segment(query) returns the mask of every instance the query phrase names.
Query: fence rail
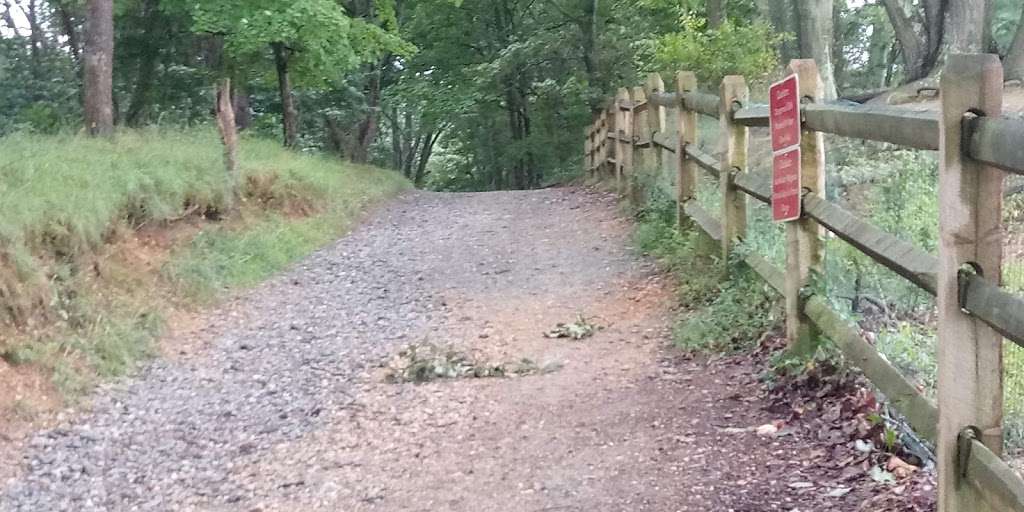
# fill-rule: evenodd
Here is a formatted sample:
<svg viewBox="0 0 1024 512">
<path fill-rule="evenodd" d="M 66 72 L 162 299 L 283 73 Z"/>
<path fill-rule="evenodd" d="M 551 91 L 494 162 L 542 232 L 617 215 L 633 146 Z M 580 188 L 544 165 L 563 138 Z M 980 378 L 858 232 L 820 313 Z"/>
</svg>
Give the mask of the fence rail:
<svg viewBox="0 0 1024 512">
<path fill-rule="evenodd" d="M 742 261 L 787 300 L 787 333 L 792 351 L 819 333 L 834 341 L 850 364 L 857 366 L 924 439 L 934 442 L 938 456 L 940 511 L 957 512 L 969 510 L 1024 510 L 1024 481 L 999 458 L 1002 447 L 1002 338 L 1024 346 L 1024 299 L 1000 288 L 1002 178 L 1006 172 L 1024 175 L 1024 120 L 1001 117 L 1002 78 L 998 58 L 990 55 L 952 55 L 941 83 L 941 110 L 822 103 L 817 86 L 819 82 L 813 61 L 796 60 L 789 67 L 801 77 L 803 145 L 803 218 L 786 225 L 786 272 L 757 254 L 747 254 Z M 718 96 L 697 91 L 693 73 L 679 72 L 673 92 L 665 91 L 660 76 L 651 76 L 645 88 L 621 89 L 613 105 L 599 116 L 587 133 L 585 168 L 596 176 L 614 176 L 621 192 L 632 202 L 641 201 L 635 172 L 643 167 L 675 171 L 680 231 L 695 230 L 722 248 L 723 274 L 727 279 L 730 249 L 746 236 L 746 196 L 771 204 L 772 176 L 747 171 L 748 128 L 768 127 L 768 106 L 747 103 L 747 89 L 742 77 L 725 77 Z M 937 405 L 925 396 L 863 338 L 859 329 L 833 310 L 826 297 L 807 292 L 811 270 L 821 269 L 820 231 L 827 230 L 898 275 L 939 299 L 939 389 Z M 916 149 L 938 151 L 940 158 L 940 225 L 938 257 L 896 237 L 824 198 L 824 146 L 820 133 L 884 142 Z M 723 154 L 717 159 L 697 148 L 697 113 L 720 119 Z M 696 203 L 696 172 L 703 170 L 720 181 L 722 210 L 719 218 Z M 677 127 L 666 127 L 667 110 L 676 111 Z M 615 158 L 609 158 L 607 140 L 615 141 Z"/>
</svg>

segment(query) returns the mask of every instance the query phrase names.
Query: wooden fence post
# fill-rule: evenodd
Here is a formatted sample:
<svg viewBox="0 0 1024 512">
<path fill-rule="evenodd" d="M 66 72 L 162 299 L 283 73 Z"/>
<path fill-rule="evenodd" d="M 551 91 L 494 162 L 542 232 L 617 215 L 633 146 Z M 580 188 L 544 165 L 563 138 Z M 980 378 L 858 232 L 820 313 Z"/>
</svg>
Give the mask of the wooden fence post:
<svg viewBox="0 0 1024 512">
<path fill-rule="evenodd" d="M 617 169 L 616 176 L 618 193 L 622 195 L 627 193 L 627 181 L 632 173 L 633 150 L 632 145 L 633 129 L 632 110 L 627 106 L 631 100 L 628 90 L 624 88 L 620 88 L 617 93 L 615 107 L 617 112 L 616 131 L 617 138 L 616 143 L 616 165 Z"/>
<path fill-rule="evenodd" d="M 749 99 L 749 90 L 742 76 L 731 75 L 725 77 L 721 83 L 719 115 L 721 130 L 721 136 L 725 138 L 725 152 L 721 161 L 720 172 L 720 188 L 722 200 L 722 226 L 721 259 L 727 277 L 729 270 L 729 260 L 733 245 L 737 239 L 745 237 L 747 225 L 747 203 L 746 194 L 739 192 L 733 184 L 734 178 L 747 170 L 748 128 L 733 122 L 732 115 L 734 104 L 745 105 Z"/>
<path fill-rule="evenodd" d="M 583 168 L 586 175 L 590 175 L 591 171 L 591 152 L 592 132 L 593 126 L 589 125 L 585 131 L 586 133 L 584 147 L 584 151 Z"/>
<path fill-rule="evenodd" d="M 615 133 L 617 125 L 617 114 L 615 106 L 611 105 L 606 107 L 604 110 L 606 118 L 606 124 L 603 138 L 604 144 L 604 174 L 614 176 L 615 174 L 615 168 L 618 164 L 616 160 L 614 163 L 610 162 L 615 156 L 615 143 L 609 139 L 612 133 Z"/>
<path fill-rule="evenodd" d="M 962 469 L 957 462 L 957 437 L 966 427 L 976 427 L 980 432 L 980 439 L 995 455 L 1002 452 L 1002 416 L 1003 382 L 1002 337 L 989 327 L 963 312 L 960 301 L 959 274 L 964 265 L 974 265 L 989 281 L 1001 283 L 1002 245 L 1002 192 L 1004 172 L 965 157 L 963 122 L 969 113 L 993 117 L 1001 115 L 1003 78 L 1000 61 L 996 55 L 950 55 L 941 79 L 939 202 L 938 334 L 938 397 L 939 419 L 937 444 L 940 512 L 980 511 L 981 500 L 971 492 L 969 485 L 958 485 Z"/>
<path fill-rule="evenodd" d="M 652 143 L 651 148 L 654 161 L 649 163 L 653 165 L 653 169 L 647 169 L 653 173 L 659 173 L 663 168 L 664 157 L 665 151 L 661 146 L 654 143 L 653 138 L 655 134 L 663 134 L 666 130 L 666 109 L 661 106 L 656 106 L 649 103 L 648 112 L 648 120 L 649 126 L 648 130 Z M 657 73 L 652 73 L 648 75 L 645 91 L 647 98 L 652 98 L 656 94 L 662 93 L 666 90 L 662 77 Z"/>
<path fill-rule="evenodd" d="M 802 292 L 811 282 L 813 275 L 821 273 L 823 262 L 823 230 L 819 224 L 807 217 L 786 224 L 786 333 L 790 351 L 799 354 L 811 353 L 816 349 L 817 333 L 813 323 L 802 313 Z M 803 190 L 823 195 L 825 188 L 825 178 L 823 170 L 825 161 L 823 135 L 819 132 L 804 129 L 802 133 L 801 154 L 801 177 Z M 810 59 L 793 59 L 788 68 L 799 77 L 799 94 L 803 102 L 821 102 L 823 98 L 823 85 L 814 61 Z"/>
<path fill-rule="evenodd" d="M 686 158 L 685 150 L 687 146 L 695 145 L 697 140 L 697 112 L 686 108 L 685 101 L 681 100 L 677 120 L 677 140 L 676 157 L 678 164 L 677 186 L 678 226 L 679 231 L 684 234 L 694 229 L 693 222 L 685 212 L 684 209 L 687 202 L 696 198 L 696 184 L 698 169 L 696 163 L 691 159 Z M 679 71 L 676 77 L 676 90 L 681 99 L 685 93 L 696 91 L 697 83 L 695 74 L 687 71 Z"/>
<path fill-rule="evenodd" d="M 634 206 L 642 205 L 643 192 L 642 187 L 637 178 L 648 171 L 650 163 L 649 149 L 637 148 L 634 143 L 633 152 L 633 172 L 630 176 L 627 184 L 629 200 Z M 649 109 L 645 106 L 641 108 L 636 107 L 641 103 L 646 102 L 646 95 L 642 87 L 633 87 L 631 95 L 634 106 L 632 117 L 634 141 L 638 138 L 646 141 L 650 139 L 648 113 Z"/>
<path fill-rule="evenodd" d="M 597 118 L 597 169 L 593 172 L 600 179 L 608 162 L 607 150 L 608 138 L 608 113 L 602 109 Z"/>
</svg>

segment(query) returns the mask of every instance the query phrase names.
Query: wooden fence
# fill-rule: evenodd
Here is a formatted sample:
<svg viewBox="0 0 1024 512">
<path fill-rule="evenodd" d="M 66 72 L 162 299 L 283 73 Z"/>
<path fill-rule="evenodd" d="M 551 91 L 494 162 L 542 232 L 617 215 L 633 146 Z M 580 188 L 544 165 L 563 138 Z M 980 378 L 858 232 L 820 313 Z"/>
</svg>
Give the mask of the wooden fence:
<svg viewBox="0 0 1024 512">
<path fill-rule="evenodd" d="M 1002 68 L 996 55 L 951 55 L 940 83 L 941 111 L 824 103 L 815 62 L 794 59 L 788 69 L 799 76 L 802 120 L 803 218 L 785 225 L 785 270 L 756 254 L 745 255 L 743 261 L 786 299 L 786 335 L 794 351 L 812 347 L 819 335 L 830 338 L 904 416 L 921 437 L 936 445 L 940 512 L 1024 510 L 1024 481 L 1002 461 L 1003 372 L 1002 349 L 1004 338 L 1024 347 L 1024 300 L 1002 289 L 1002 190 L 1005 173 L 1024 174 L 1024 120 L 1002 117 Z M 699 92 L 694 73 L 678 72 L 671 91 L 666 89 L 660 76 L 652 74 L 644 88 L 622 89 L 586 132 L 585 167 L 594 176 L 615 178 L 621 194 L 636 202 L 641 198 L 634 172 L 641 168 L 668 168 L 677 173 L 675 190 L 681 232 L 695 230 L 716 243 L 726 272 L 735 242 L 746 237 L 747 198 L 771 204 L 772 176 L 747 171 L 748 128 L 768 126 L 768 106 L 750 104 L 744 77 L 728 76 L 721 82 L 718 95 Z M 938 299 L 938 404 L 927 398 L 830 306 L 827 298 L 810 292 L 812 275 L 823 270 L 823 233 L 825 229 Z M 870 224 L 824 197 L 825 153 L 823 132 L 939 152 L 939 251 L 935 256 Z M 696 181 L 698 172 L 710 172 L 720 182 L 721 210 L 717 216 L 698 205 Z M 719 119 L 721 155 L 708 155 L 697 148 L 698 114 Z M 677 126 L 665 126 L 668 119 L 677 119 Z"/>
</svg>

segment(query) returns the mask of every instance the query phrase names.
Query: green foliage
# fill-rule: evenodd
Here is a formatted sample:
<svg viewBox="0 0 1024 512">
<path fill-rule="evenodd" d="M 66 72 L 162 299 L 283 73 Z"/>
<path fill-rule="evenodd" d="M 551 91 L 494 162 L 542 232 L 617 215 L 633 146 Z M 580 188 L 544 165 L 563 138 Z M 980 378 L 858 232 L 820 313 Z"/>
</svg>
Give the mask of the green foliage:
<svg viewBox="0 0 1024 512">
<path fill-rule="evenodd" d="M 71 396 L 89 387 L 99 378 L 122 375 L 153 351 L 153 342 L 160 332 L 164 294 L 189 300 L 214 298 L 225 289 L 252 285 L 317 247 L 341 234 L 370 203 L 409 187 L 397 174 L 368 167 L 344 165 L 326 157 L 297 155 L 268 140 L 242 139 L 240 173 L 246 185 L 245 221 L 205 228 L 190 245 L 173 253 L 162 274 L 145 277 L 157 283 L 138 291 L 138 272 L 105 266 L 100 285 L 88 260 L 121 229 L 172 222 L 189 214 L 214 213 L 223 208 L 229 179 L 223 169 L 220 142 L 212 131 L 122 131 L 115 140 L 101 140 L 67 136 L 44 137 L 21 134 L 0 139 L 0 234 L 4 248 L 0 255 L 0 287 L 26 294 L 44 295 L 48 315 L 60 320 L 42 338 L 0 343 L 0 356 L 12 364 L 34 364 L 51 370 L 55 384 Z M 0 326 L 25 318 L 7 318 L 19 297 L 5 295 Z"/>
<path fill-rule="evenodd" d="M 352 69 L 357 65 L 387 52 L 409 54 L 413 50 L 397 36 L 374 25 L 347 16 L 334 0 L 300 0 L 288 2 L 269 0 L 207 0 L 196 3 L 193 9 L 194 29 L 200 33 L 223 34 L 226 50 L 237 59 L 245 59 L 266 52 L 271 43 L 283 44 L 293 52 L 295 70 L 312 83 L 329 82 L 337 78 L 339 72 Z"/>
<path fill-rule="evenodd" d="M 755 274 L 751 270 L 737 266 L 730 280 L 721 284 L 714 290 L 712 300 L 705 306 L 684 317 L 675 328 L 676 343 L 687 350 L 699 351 L 728 352 L 750 347 L 766 332 L 778 324 L 782 317 L 777 297 L 774 291 Z"/>
<path fill-rule="evenodd" d="M 681 31 L 662 35 L 650 42 L 652 56 L 649 68 L 656 71 L 671 72 L 682 69 L 690 70 L 696 73 L 701 83 L 713 85 L 720 83 L 725 75 L 743 75 L 750 81 L 763 80 L 778 67 L 777 47 L 789 36 L 776 33 L 770 25 L 759 21 L 745 26 L 728 19 L 716 30 L 705 29 L 704 19 L 688 16 L 681 19 Z"/>
<path fill-rule="evenodd" d="M 17 130 L 38 133 L 53 133 L 77 121 L 81 110 L 78 101 L 78 78 L 70 60 L 54 49 L 44 49 L 40 54 L 39 61 L 35 61 L 25 47 L 26 40 L 22 38 L 0 38 L 0 137 Z"/>
<path fill-rule="evenodd" d="M 681 235 L 675 225 L 676 203 L 652 187 L 641 211 L 634 242 L 638 249 L 656 258 L 661 265 L 677 277 L 680 303 L 690 310 L 682 315 L 674 330 L 676 343 L 687 350 L 695 351 L 728 352 L 747 347 L 778 323 L 781 317 L 775 292 L 750 270 L 738 264 L 734 265 L 732 279 L 723 282 L 721 263 L 700 253 L 701 248 L 696 233 Z"/>
</svg>

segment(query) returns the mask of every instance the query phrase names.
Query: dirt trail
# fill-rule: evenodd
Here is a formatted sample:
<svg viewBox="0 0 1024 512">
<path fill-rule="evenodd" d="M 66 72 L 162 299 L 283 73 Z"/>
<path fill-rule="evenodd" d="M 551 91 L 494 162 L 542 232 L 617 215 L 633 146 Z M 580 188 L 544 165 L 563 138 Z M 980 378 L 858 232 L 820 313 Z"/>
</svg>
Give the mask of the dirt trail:
<svg viewBox="0 0 1024 512">
<path fill-rule="evenodd" d="M 194 510 L 199 511 L 670 511 L 855 510 L 879 490 L 854 477 L 845 492 L 834 492 L 845 477 L 827 447 L 796 434 L 766 439 L 740 429 L 770 422 L 756 368 L 740 357 L 708 363 L 686 359 L 669 347 L 674 301 L 670 281 L 629 249 L 630 224 L 619 215 L 613 197 L 579 189 L 453 195 L 414 193 L 397 200 L 359 230 L 234 303 L 210 314 L 206 327 L 172 343 L 206 346 L 194 355 L 155 362 L 133 380 L 99 390 L 89 413 L 27 439 L 20 477 L 7 482 L 0 496 L 0 511 Z M 526 359 L 562 367 L 553 373 L 518 378 L 448 380 L 419 385 L 384 383 L 379 365 L 404 344 L 423 340 L 456 346 L 495 361 Z M 606 327 L 585 341 L 544 339 L 540 333 L 581 313 Z"/>
</svg>

